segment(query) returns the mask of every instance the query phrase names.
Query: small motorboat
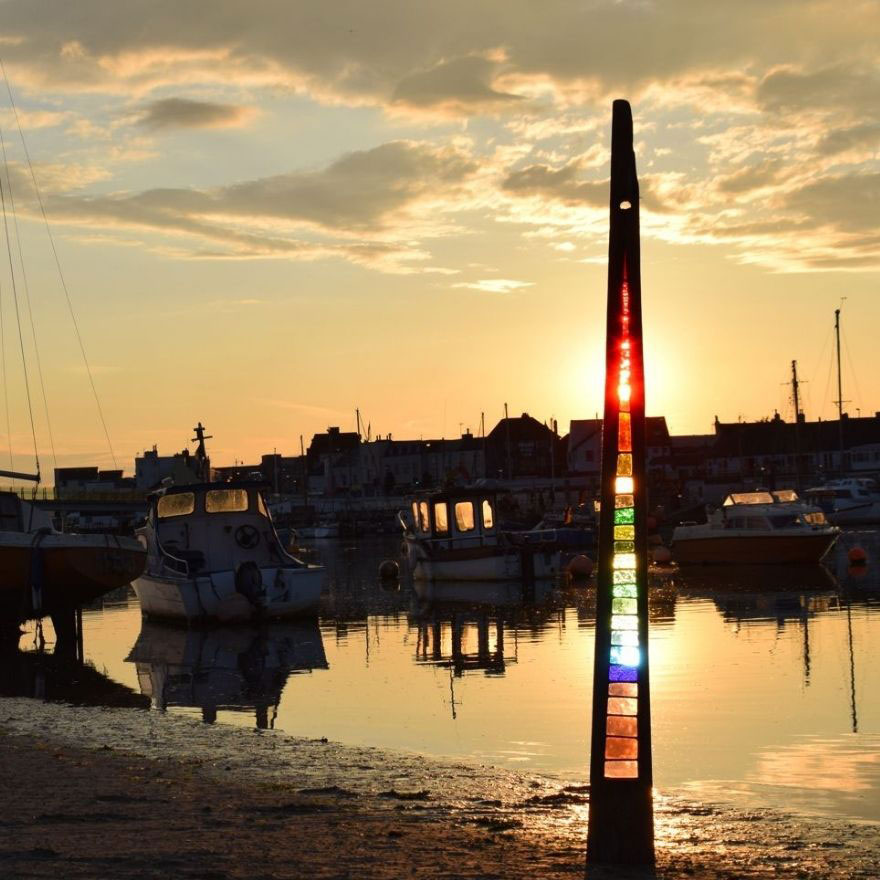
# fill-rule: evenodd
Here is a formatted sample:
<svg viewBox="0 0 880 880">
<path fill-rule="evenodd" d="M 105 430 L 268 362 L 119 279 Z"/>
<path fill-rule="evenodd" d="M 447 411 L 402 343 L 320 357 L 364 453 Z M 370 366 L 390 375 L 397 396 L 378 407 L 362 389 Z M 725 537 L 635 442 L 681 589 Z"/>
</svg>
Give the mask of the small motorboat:
<svg viewBox="0 0 880 880">
<path fill-rule="evenodd" d="M 48 512 L 10 492 L 0 492 L 0 620 L 10 624 L 50 615 L 62 615 L 94 600 L 108 592 L 129 583 L 144 570 L 147 555 L 144 547 L 133 538 L 107 534 L 73 534 L 56 531 Z"/>
<path fill-rule="evenodd" d="M 233 482 L 174 486 L 152 494 L 146 525 L 136 533 L 148 551 L 146 572 L 133 583 L 144 615 L 151 617 L 172 618 L 194 622 L 212 620 L 235 622 L 316 614 L 321 591 L 323 568 L 302 562 L 287 552 L 276 532 L 264 498 L 261 483 Z"/>
<path fill-rule="evenodd" d="M 496 493 L 486 486 L 476 485 L 426 493 L 414 498 L 410 510 L 398 515 L 403 529 L 407 558 L 415 580 L 470 581 L 514 580 L 527 582 L 556 577 L 562 570 L 561 546 L 555 530 L 526 531 L 502 529 L 498 523 Z"/>
<path fill-rule="evenodd" d="M 809 502 L 822 510 L 830 522 L 840 526 L 874 524 L 880 522 L 880 495 L 877 491 L 874 481 L 861 478 L 841 478 L 806 490 L 805 494 Z"/>
<path fill-rule="evenodd" d="M 676 527 L 672 537 L 672 550 L 675 561 L 681 564 L 773 564 L 818 563 L 836 541 L 840 530 L 827 522 L 821 510 L 800 501 L 793 490 L 784 490 L 773 492 L 761 491 L 729 494 L 721 507 L 710 514 L 705 524 L 683 524 Z"/>
</svg>

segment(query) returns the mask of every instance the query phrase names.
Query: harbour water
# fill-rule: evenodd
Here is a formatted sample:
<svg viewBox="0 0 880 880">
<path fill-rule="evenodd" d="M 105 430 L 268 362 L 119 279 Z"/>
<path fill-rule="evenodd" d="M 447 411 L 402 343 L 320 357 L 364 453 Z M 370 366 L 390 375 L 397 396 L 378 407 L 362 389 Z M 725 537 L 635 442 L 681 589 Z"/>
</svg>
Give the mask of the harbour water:
<svg viewBox="0 0 880 880">
<path fill-rule="evenodd" d="M 399 543 L 391 538 L 317 542 L 315 550 L 328 569 L 319 622 L 251 629 L 193 630 L 142 621 L 136 598 L 127 591 L 83 612 L 84 656 L 94 671 L 57 693 L 65 700 L 132 705 L 223 725 L 272 727 L 292 735 L 470 761 L 575 782 L 587 780 L 594 616 L 593 588 L 538 585 L 532 592 L 519 585 L 448 585 L 416 590 L 403 574 L 400 584 L 380 584 L 376 574 L 379 561 L 395 553 Z M 847 566 L 846 548 L 858 543 L 876 560 L 880 554 L 880 536 L 875 532 L 846 533 L 827 568 L 723 568 L 656 572 L 651 591 L 651 645 L 655 784 L 658 790 L 743 808 L 772 807 L 794 814 L 880 824 L 880 585 L 877 566 L 861 571 Z M 23 664 L 19 693 L 53 694 L 52 671 Z M 21 639 L 20 650 L 33 650 L 33 628 Z"/>
</svg>

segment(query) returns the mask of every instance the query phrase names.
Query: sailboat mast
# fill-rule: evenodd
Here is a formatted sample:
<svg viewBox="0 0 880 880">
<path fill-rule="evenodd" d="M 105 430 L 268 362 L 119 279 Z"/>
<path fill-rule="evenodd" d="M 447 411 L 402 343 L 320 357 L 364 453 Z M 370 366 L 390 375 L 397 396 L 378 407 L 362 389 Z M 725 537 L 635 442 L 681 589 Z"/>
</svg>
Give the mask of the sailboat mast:
<svg viewBox="0 0 880 880">
<path fill-rule="evenodd" d="M 801 488 L 800 481 L 800 447 L 799 436 L 800 416 L 799 383 L 797 375 L 797 364 L 796 360 L 792 360 L 791 364 L 792 370 L 792 389 L 795 419 L 794 426 L 795 454 L 795 476 L 796 488 L 799 492 Z"/>
<path fill-rule="evenodd" d="M 839 467 L 841 475 L 844 473 L 844 449 L 843 426 L 843 408 L 842 385 L 841 357 L 840 334 L 840 307 L 835 312 L 836 361 L 837 359 L 838 409 L 839 443 Z"/>
</svg>

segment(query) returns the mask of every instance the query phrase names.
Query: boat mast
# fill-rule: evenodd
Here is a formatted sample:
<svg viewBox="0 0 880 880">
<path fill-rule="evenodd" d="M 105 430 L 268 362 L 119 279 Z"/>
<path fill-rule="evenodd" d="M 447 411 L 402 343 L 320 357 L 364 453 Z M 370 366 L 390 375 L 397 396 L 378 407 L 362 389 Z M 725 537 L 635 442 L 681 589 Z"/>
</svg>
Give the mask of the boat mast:
<svg viewBox="0 0 880 880">
<path fill-rule="evenodd" d="M 835 310 L 835 327 L 837 371 L 838 397 L 836 402 L 838 406 L 839 444 L 839 467 L 841 475 L 845 473 L 844 460 L 843 414 L 842 382 L 841 363 L 840 328 L 840 308 Z"/>
<path fill-rule="evenodd" d="M 792 370 L 792 389 L 794 408 L 795 421 L 794 426 L 795 452 L 795 478 L 797 491 L 800 492 L 801 487 L 800 470 L 800 454 L 801 456 L 799 437 L 800 415 L 799 388 L 799 383 L 797 375 L 797 365 L 796 360 L 792 360 L 791 364 Z"/>
</svg>

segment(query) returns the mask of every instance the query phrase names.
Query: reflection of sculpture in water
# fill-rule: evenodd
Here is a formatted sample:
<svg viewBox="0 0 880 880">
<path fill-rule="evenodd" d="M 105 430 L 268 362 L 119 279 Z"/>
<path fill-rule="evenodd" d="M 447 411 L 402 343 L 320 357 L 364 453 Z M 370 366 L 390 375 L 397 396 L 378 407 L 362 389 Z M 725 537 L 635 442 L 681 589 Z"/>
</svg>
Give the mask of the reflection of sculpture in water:
<svg viewBox="0 0 880 880">
<path fill-rule="evenodd" d="M 215 723 L 219 710 L 254 711 L 257 728 L 273 727 L 282 692 L 291 673 L 328 668 L 320 631 L 316 621 L 293 624 L 274 624 L 261 629 L 247 628 L 204 630 L 184 630 L 144 621 L 139 637 L 127 659 L 136 665 L 141 692 L 150 697 L 154 707 L 164 712 L 169 706 L 201 707 L 203 722 Z"/>
<path fill-rule="evenodd" d="M 419 662 L 450 667 L 457 677 L 461 677 L 465 671 L 482 670 L 488 675 L 504 675 L 507 662 L 516 662 L 516 655 L 505 660 L 504 620 L 502 615 L 488 612 L 458 611 L 452 613 L 450 620 L 435 619 L 419 623 L 416 656 Z M 471 638 L 475 633 L 476 639 L 476 650 L 468 650 Z M 444 652 L 444 644 L 448 644 L 448 649 Z"/>
</svg>

